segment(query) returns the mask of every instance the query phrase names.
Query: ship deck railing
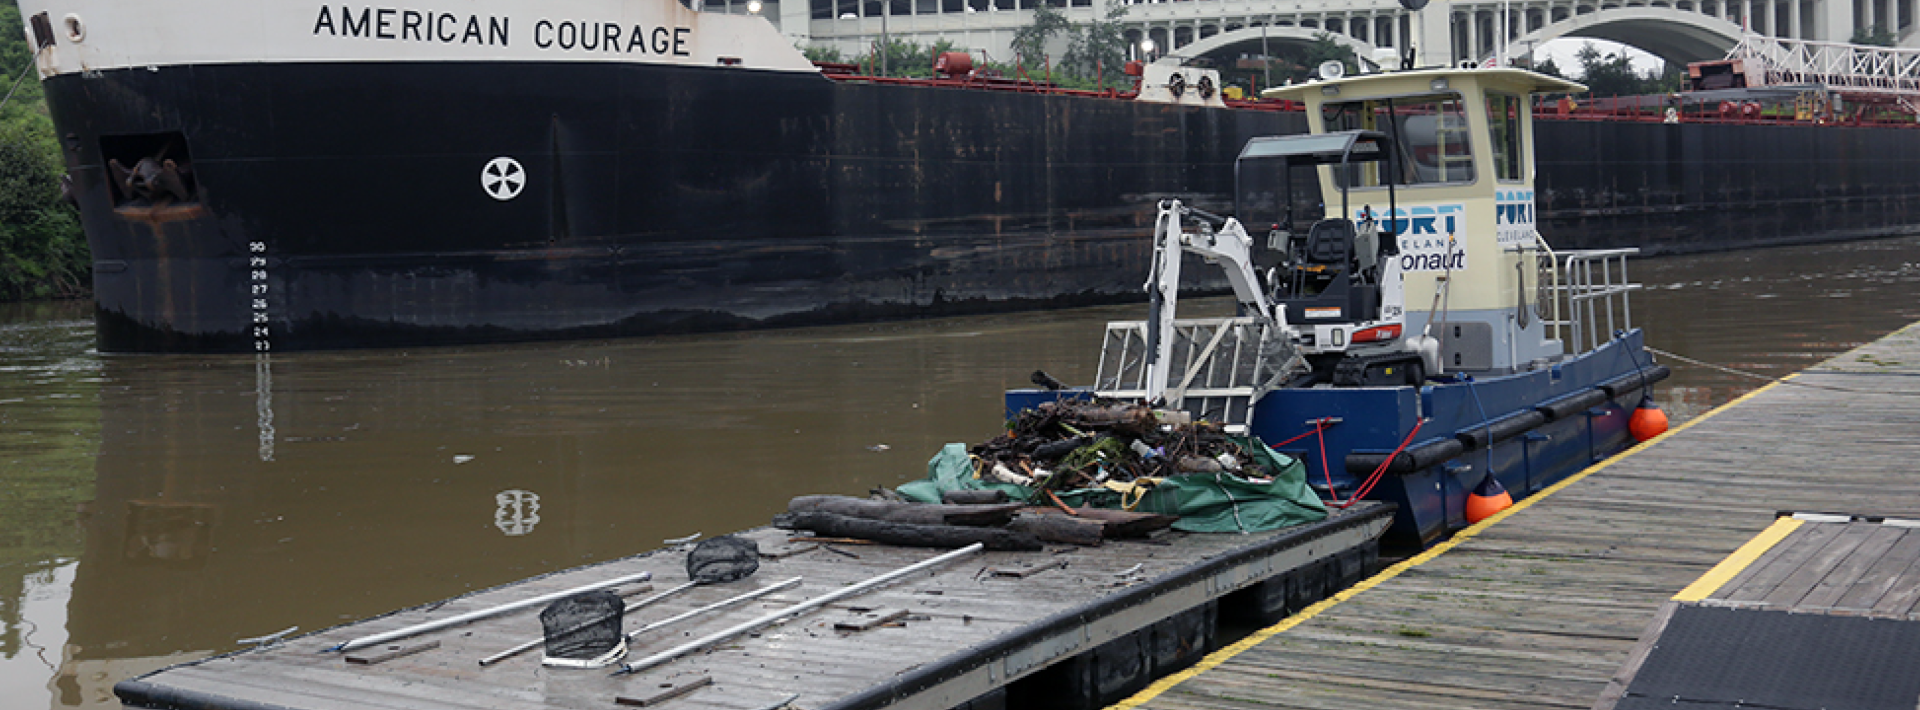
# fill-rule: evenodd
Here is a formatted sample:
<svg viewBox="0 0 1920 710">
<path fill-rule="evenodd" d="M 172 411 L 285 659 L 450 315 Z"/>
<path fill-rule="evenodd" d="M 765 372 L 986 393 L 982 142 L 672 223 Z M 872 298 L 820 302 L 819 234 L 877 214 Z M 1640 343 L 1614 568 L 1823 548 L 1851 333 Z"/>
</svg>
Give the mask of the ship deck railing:
<svg viewBox="0 0 1920 710">
<path fill-rule="evenodd" d="M 1893 95 L 1881 96 L 1849 94 L 1846 99 L 1866 107 L 1862 111 L 1800 110 L 1796 104 L 1800 93 L 1827 94 L 1826 86 L 1814 86 L 1806 92 L 1792 92 L 1783 87 L 1761 87 L 1753 89 L 1690 91 L 1674 95 L 1599 96 L 1590 94 L 1536 97 L 1532 114 L 1535 119 L 1653 123 L 1733 125 L 1827 126 L 1864 126 L 1902 128 L 1920 128 L 1910 99 L 1897 99 Z M 1667 109 L 1673 109 L 1673 116 L 1667 116 Z"/>
<path fill-rule="evenodd" d="M 1591 250 L 1553 251 L 1541 240 L 1535 240 L 1539 247 L 1536 253 L 1543 272 L 1536 277 L 1540 288 L 1539 302 L 1548 306 L 1543 322 L 1550 337 L 1560 339 L 1572 353 L 1589 351 L 1611 340 L 1617 332 L 1633 329 L 1630 294 L 1643 286 L 1630 280 L 1627 267 L 1628 258 L 1639 253 L 1637 248 Z"/>
<path fill-rule="evenodd" d="M 857 64 L 814 62 L 824 76 L 834 81 L 1030 93 L 1130 101 L 1138 98 L 1138 83 L 1132 78 L 1106 80 L 1096 79 L 1098 83 L 1126 85 L 1110 85 L 1097 89 L 1082 89 L 1065 87 L 1055 83 L 1050 76 L 995 76 L 988 74 L 922 77 L 899 77 L 874 75 L 872 67 Z M 1290 100 L 1253 98 L 1236 99 L 1223 97 L 1222 101 L 1229 107 L 1236 109 L 1281 112 L 1304 112 L 1304 103 Z"/>
</svg>

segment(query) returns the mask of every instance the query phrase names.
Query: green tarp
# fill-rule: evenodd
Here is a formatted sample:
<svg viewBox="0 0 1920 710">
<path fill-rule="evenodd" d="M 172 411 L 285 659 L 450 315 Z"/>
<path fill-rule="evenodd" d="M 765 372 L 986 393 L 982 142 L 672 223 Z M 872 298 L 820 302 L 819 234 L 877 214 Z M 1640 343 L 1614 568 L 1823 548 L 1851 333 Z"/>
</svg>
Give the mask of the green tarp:
<svg viewBox="0 0 1920 710">
<path fill-rule="evenodd" d="M 1166 478 L 1140 498 L 1132 511 L 1180 515 L 1173 528 L 1191 532 L 1260 532 L 1322 520 L 1328 515 L 1325 506 L 1306 484 L 1304 463 L 1273 451 L 1257 439 L 1234 439 L 1234 443 L 1270 471 L 1278 472 L 1271 481 L 1259 482 L 1226 472 L 1189 474 Z M 1012 484 L 982 481 L 976 475 L 965 444 L 949 444 L 929 461 L 927 479 L 902 484 L 896 491 L 911 501 L 938 503 L 944 490 L 1000 489 L 1015 500 L 1044 505 L 1048 502 L 1039 490 Z M 1122 509 L 1121 493 L 1103 487 L 1060 492 L 1059 497 L 1070 505 Z"/>
</svg>

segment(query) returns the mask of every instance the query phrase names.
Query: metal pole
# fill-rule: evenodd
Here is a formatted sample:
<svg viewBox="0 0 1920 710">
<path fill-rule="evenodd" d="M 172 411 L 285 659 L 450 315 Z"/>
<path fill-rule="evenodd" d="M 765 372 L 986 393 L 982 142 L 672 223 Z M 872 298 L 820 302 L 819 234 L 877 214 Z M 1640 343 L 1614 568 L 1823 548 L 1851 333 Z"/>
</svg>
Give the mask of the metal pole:
<svg viewBox="0 0 1920 710">
<path fill-rule="evenodd" d="M 985 546 L 981 543 L 976 543 L 882 575 L 802 603 L 729 628 L 634 662 L 624 664 L 614 675 L 640 672 L 676 659 L 681 656 L 701 650 L 736 636 L 821 607 L 843 598 L 856 595 L 913 573 L 949 562 L 981 551 Z"/>
<path fill-rule="evenodd" d="M 466 613 L 440 620 L 432 621 L 355 639 L 324 650 L 329 651 L 347 651 L 395 639 L 418 634 L 548 602 L 577 594 L 632 582 L 648 581 L 652 578 L 652 572 L 642 572 L 549 594 Z"/>
<path fill-rule="evenodd" d="M 1620 262 L 1622 320 L 1623 327 L 1627 329 L 1633 328 L 1631 315 L 1630 298 L 1633 284 L 1627 274 L 1627 254 L 1620 254 Z"/>
<path fill-rule="evenodd" d="M 888 57 L 890 42 L 888 34 L 888 22 L 890 15 L 891 0 L 882 0 L 883 10 L 882 14 L 881 41 L 881 75 L 886 76 L 890 73 Z"/>
<path fill-rule="evenodd" d="M 622 610 L 623 615 L 660 601 L 699 585 L 699 581 L 691 581 L 665 591 L 627 605 Z M 546 641 L 547 636 L 543 635 L 480 660 L 478 665 L 487 666 L 515 655 L 542 644 Z M 605 616 L 562 631 L 558 636 L 575 632 L 601 622 L 612 617 Z"/>
<path fill-rule="evenodd" d="M 803 577 L 794 577 L 765 588 L 719 601 L 678 615 L 648 624 L 624 635 L 628 640 L 645 633 L 669 626 L 701 615 L 797 586 L 802 582 Z"/>
<path fill-rule="evenodd" d="M 1263 20 L 1262 27 L 1262 50 L 1263 86 L 1272 86 L 1270 71 L 1271 67 L 1271 61 L 1268 42 L 1268 28 L 1271 22 L 1272 17 L 1270 15 Z"/>
</svg>

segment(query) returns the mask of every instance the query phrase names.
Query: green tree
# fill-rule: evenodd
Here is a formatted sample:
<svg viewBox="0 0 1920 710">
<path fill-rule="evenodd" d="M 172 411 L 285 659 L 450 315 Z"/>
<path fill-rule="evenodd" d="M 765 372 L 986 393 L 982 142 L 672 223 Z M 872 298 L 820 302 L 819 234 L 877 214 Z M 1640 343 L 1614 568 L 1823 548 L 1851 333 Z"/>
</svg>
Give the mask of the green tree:
<svg viewBox="0 0 1920 710">
<path fill-rule="evenodd" d="M 1129 11 L 1128 5 L 1116 3 L 1109 6 L 1106 17 L 1073 27 L 1069 37 L 1069 47 L 1060 64 L 1063 73 L 1083 78 L 1097 79 L 1100 84 L 1116 83 L 1112 78 L 1121 72 L 1127 57 L 1128 44 L 1121 21 Z"/>
<path fill-rule="evenodd" d="M 1656 76 L 1650 76 L 1648 79 L 1647 90 L 1642 93 L 1675 93 L 1683 90 L 1685 83 L 1685 65 L 1677 65 L 1672 62 L 1664 62 L 1661 72 Z"/>
<path fill-rule="evenodd" d="M 1625 96 L 1647 93 L 1646 81 L 1633 70 L 1630 60 L 1625 52 L 1603 54 L 1593 43 L 1585 43 L 1575 56 L 1581 66 L 1581 80 L 1594 96 Z"/>
<path fill-rule="evenodd" d="M 1629 58 L 1624 51 L 1605 55 L 1591 43 L 1586 43 L 1575 55 L 1581 66 L 1582 74 L 1580 79 L 1594 96 L 1625 96 L 1672 93 L 1681 90 L 1684 84 L 1684 66 L 1665 61 L 1660 70 L 1643 74 L 1635 71 Z"/>
<path fill-rule="evenodd" d="M 10 122 L 30 113 L 44 113 L 41 87 L 33 76 L 32 53 L 25 39 L 24 24 L 15 0 L 0 0 L 0 72 L 4 72 L 4 80 L 0 80 L 0 97 L 12 90 L 13 96 L 0 110 L 0 122 Z"/>
<path fill-rule="evenodd" d="M 1359 66 L 1358 56 L 1350 46 L 1340 44 L 1331 33 L 1317 32 L 1311 42 L 1302 49 L 1276 46 L 1278 57 L 1269 60 L 1273 69 L 1272 81 L 1277 84 L 1306 81 L 1317 77 L 1318 67 L 1328 61 L 1340 61 L 1350 75 L 1358 72 Z"/>
<path fill-rule="evenodd" d="M 856 57 L 853 61 L 877 75 L 910 78 L 926 78 L 932 76 L 932 61 L 937 54 L 954 50 L 955 46 L 950 40 L 939 40 L 930 46 L 902 39 L 891 39 L 882 47 L 874 46 L 884 50 L 884 55 L 877 55 L 873 52 Z"/>
<path fill-rule="evenodd" d="M 840 63 L 844 61 L 842 54 L 838 47 L 830 45 L 812 45 L 799 48 L 807 59 L 814 62 Z"/>
<path fill-rule="evenodd" d="M 1872 26 L 1856 30 L 1849 41 L 1851 44 L 1872 46 L 1891 47 L 1895 45 L 1896 35 L 1883 24 L 1876 24 Z"/>
<path fill-rule="evenodd" d="M 1349 74 L 1357 74 L 1360 67 L 1357 55 L 1351 46 L 1338 43 L 1332 34 L 1325 32 L 1316 32 L 1313 40 L 1307 47 L 1304 64 L 1309 71 L 1316 71 L 1321 64 L 1328 61 L 1340 61 Z"/>
<path fill-rule="evenodd" d="M 0 301 L 84 295 L 91 262 L 76 212 L 59 198 L 59 179 L 66 170 L 35 72 L 16 1 L 0 1 L 0 71 L 5 73 L 0 98 L 11 94 L 0 107 Z"/>
<path fill-rule="evenodd" d="M 58 184 L 64 170 L 51 130 L 35 130 L 40 126 L 11 124 L 0 127 L 0 299 L 13 300 L 83 295 L 89 259 L 75 211 L 60 200 Z"/>
<path fill-rule="evenodd" d="M 1046 46 L 1053 37 L 1071 32 L 1073 28 L 1066 15 L 1046 2 L 1042 2 L 1034 7 L 1032 21 L 1015 31 L 1012 47 L 1017 62 L 1028 67 L 1039 67 L 1047 62 Z"/>
</svg>

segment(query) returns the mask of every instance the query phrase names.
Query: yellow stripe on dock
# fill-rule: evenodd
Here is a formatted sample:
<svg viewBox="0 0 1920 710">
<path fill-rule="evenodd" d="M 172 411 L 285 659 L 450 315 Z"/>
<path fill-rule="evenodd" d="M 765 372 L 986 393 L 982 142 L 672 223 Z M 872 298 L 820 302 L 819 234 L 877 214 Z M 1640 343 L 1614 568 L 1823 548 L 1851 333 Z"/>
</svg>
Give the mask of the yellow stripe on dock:
<svg viewBox="0 0 1920 710">
<path fill-rule="evenodd" d="M 1783 517 L 1761 532 L 1671 599 L 1681 602 L 1696 602 L 1705 599 L 1734 577 L 1804 522 L 1793 517 Z"/>
<path fill-rule="evenodd" d="M 1236 656 L 1272 638 L 1365 591 L 1390 580 L 1441 555 L 1497 523 L 1573 484 L 1630 456 L 1796 377 L 1796 373 L 1771 382 L 1645 442 L 1640 443 L 1565 479 L 1476 524 L 1468 526 L 1450 538 L 1419 554 L 1389 567 L 1378 574 L 1310 606 L 1272 626 L 1260 630 L 1207 656 L 1190 668 L 1161 678 L 1135 695 L 1111 706 L 1106 710 L 1134 710 L 1181 683 L 1221 665 Z"/>
</svg>

